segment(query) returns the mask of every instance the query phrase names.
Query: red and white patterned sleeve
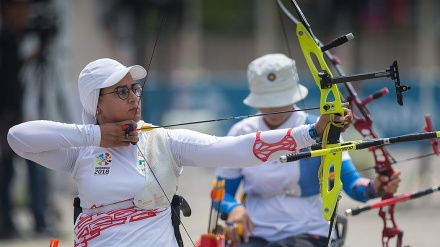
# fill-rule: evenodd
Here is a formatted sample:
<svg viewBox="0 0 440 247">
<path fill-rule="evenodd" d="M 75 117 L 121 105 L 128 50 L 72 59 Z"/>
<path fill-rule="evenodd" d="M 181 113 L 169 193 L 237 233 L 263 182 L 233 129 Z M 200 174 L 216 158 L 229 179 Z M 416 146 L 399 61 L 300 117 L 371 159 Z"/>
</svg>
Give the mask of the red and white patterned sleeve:
<svg viewBox="0 0 440 247">
<path fill-rule="evenodd" d="M 268 160 L 274 160 L 279 158 L 279 156 L 287 154 L 316 143 L 309 133 L 310 125 L 304 125 L 290 129 L 280 129 L 254 133 L 237 136 L 217 137 L 189 130 L 168 130 L 168 136 L 172 152 L 176 163 L 180 166 L 220 167 L 226 164 L 231 167 L 242 167 L 258 165 Z"/>
</svg>

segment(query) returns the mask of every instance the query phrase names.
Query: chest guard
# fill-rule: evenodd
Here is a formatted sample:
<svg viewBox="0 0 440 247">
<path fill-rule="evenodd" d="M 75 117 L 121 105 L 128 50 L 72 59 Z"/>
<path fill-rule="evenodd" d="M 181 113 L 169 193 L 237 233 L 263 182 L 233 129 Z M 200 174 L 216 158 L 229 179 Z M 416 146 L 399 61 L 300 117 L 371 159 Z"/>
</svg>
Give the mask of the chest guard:
<svg viewBox="0 0 440 247">
<path fill-rule="evenodd" d="M 179 177 L 182 169 L 178 170 L 169 146 L 166 135 L 166 129 L 158 128 L 142 133 L 146 137 L 145 141 L 145 145 L 142 151 L 146 159 L 144 163 L 145 173 L 145 178 L 144 185 L 134 198 L 134 203 L 136 207 L 146 210 L 156 209 L 170 206 L 170 203 L 167 198 L 172 199 L 177 190 L 178 177 Z M 165 191 L 166 197 L 164 194 Z"/>
</svg>

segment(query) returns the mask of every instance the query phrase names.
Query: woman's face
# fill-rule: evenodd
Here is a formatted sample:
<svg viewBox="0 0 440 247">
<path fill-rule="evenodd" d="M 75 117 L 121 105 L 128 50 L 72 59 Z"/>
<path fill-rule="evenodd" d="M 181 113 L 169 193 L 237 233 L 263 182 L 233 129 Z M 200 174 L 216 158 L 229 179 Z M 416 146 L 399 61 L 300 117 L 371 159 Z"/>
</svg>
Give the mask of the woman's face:
<svg viewBox="0 0 440 247">
<path fill-rule="evenodd" d="M 127 73 L 118 83 L 110 87 L 105 88 L 101 89 L 97 107 L 97 115 L 98 123 L 101 124 L 118 122 L 128 120 L 133 120 L 137 122 L 140 120 L 141 108 L 140 99 L 132 90 L 132 86 L 134 83 L 133 79 L 130 73 Z M 121 95 L 114 91 L 118 89 L 119 92 L 124 91 L 124 86 L 126 86 L 129 90 L 128 98 L 124 99 L 121 99 L 120 96 L 123 98 L 128 95 Z M 141 84 L 136 86 L 142 86 Z"/>
<path fill-rule="evenodd" d="M 267 126 L 271 129 L 276 129 L 284 123 L 289 117 L 292 113 L 291 112 L 287 112 L 287 113 L 274 114 L 262 116 Z M 276 112 L 292 110 L 293 109 L 293 105 L 289 105 L 287 106 L 280 107 L 266 108 L 261 108 L 257 109 L 262 113 L 265 113 Z"/>
</svg>

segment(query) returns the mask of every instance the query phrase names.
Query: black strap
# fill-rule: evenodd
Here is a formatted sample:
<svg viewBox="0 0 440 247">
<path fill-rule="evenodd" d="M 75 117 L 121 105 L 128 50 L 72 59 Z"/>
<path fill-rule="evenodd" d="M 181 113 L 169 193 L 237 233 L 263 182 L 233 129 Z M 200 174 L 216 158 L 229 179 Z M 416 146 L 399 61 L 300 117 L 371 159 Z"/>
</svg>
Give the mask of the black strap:
<svg viewBox="0 0 440 247">
<path fill-rule="evenodd" d="M 172 224 L 174 229 L 174 233 L 179 247 L 183 247 L 183 240 L 181 236 L 179 227 L 180 223 L 180 196 L 178 195 L 174 195 L 171 204 L 172 209 L 171 216 Z"/>
<path fill-rule="evenodd" d="M 181 210 L 183 214 L 186 218 L 187 217 L 191 215 L 191 208 L 190 208 L 188 203 L 187 202 L 182 196 L 178 195 L 174 195 L 171 204 L 172 209 L 171 216 L 172 224 L 174 229 L 175 237 L 177 241 L 179 247 L 183 247 L 183 240 L 180 233 L 180 229 L 179 226 L 181 222 L 180 219 L 180 212 Z"/>
<path fill-rule="evenodd" d="M 80 199 L 78 195 L 76 196 L 75 196 L 73 204 L 74 208 L 74 225 L 80 213 L 82 213 L 82 207 L 80 205 Z"/>
</svg>

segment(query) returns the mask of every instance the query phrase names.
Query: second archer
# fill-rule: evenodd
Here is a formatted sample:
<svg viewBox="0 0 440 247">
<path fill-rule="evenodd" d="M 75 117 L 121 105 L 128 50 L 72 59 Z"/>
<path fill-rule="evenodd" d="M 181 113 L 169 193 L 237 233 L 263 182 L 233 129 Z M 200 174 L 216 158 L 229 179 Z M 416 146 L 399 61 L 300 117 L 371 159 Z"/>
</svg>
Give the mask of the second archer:
<svg viewBox="0 0 440 247">
<path fill-rule="evenodd" d="M 251 167 L 217 168 L 218 180 L 225 179 L 226 194 L 221 206 L 221 211 L 228 215 L 227 222 L 232 223 L 241 223 L 245 229 L 243 239 L 238 234 L 235 228 L 227 227 L 227 236 L 240 247 L 274 247 L 281 246 L 288 247 L 299 246 L 303 247 L 322 246 L 327 246 L 328 241 L 327 236 L 329 225 L 321 213 L 322 202 L 319 192 L 318 172 L 321 162 L 321 157 L 316 157 L 297 162 L 282 164 L 278 161 L 268 161 L 259 166 Z M 308 93 L 307 88 L 300 84 L 296 68 L 295 61 L 282 54 L 268 54 L 250 62 L 248 69 L 248 81 L 250 89 L 250 95 L 243 101 L 246 105 L 256 109 L 261 113 L 284 111 L 299 109 L 295 104 L 306 97 Z M 349 153 L 343 153 L 342 174 L 343 189 L 351 198 L 363 202 L 379 196 L 383 193 L 395 193 L 398 187 L 400 172 L 396 171 L 391 177 L 379 176 L 371 180 L 360 176 L 351 160 Z M 245 119 L 232 126 L 228 135 L 237 136 L 260 131 L 280 129 L 290 126 L 298 126 L 315 123 L 319 117 L 300 111 Z M 246 199 L 244 204 L 239 203 L 235 198 L 236 191 L 242 181 Z"/>
</svg>

